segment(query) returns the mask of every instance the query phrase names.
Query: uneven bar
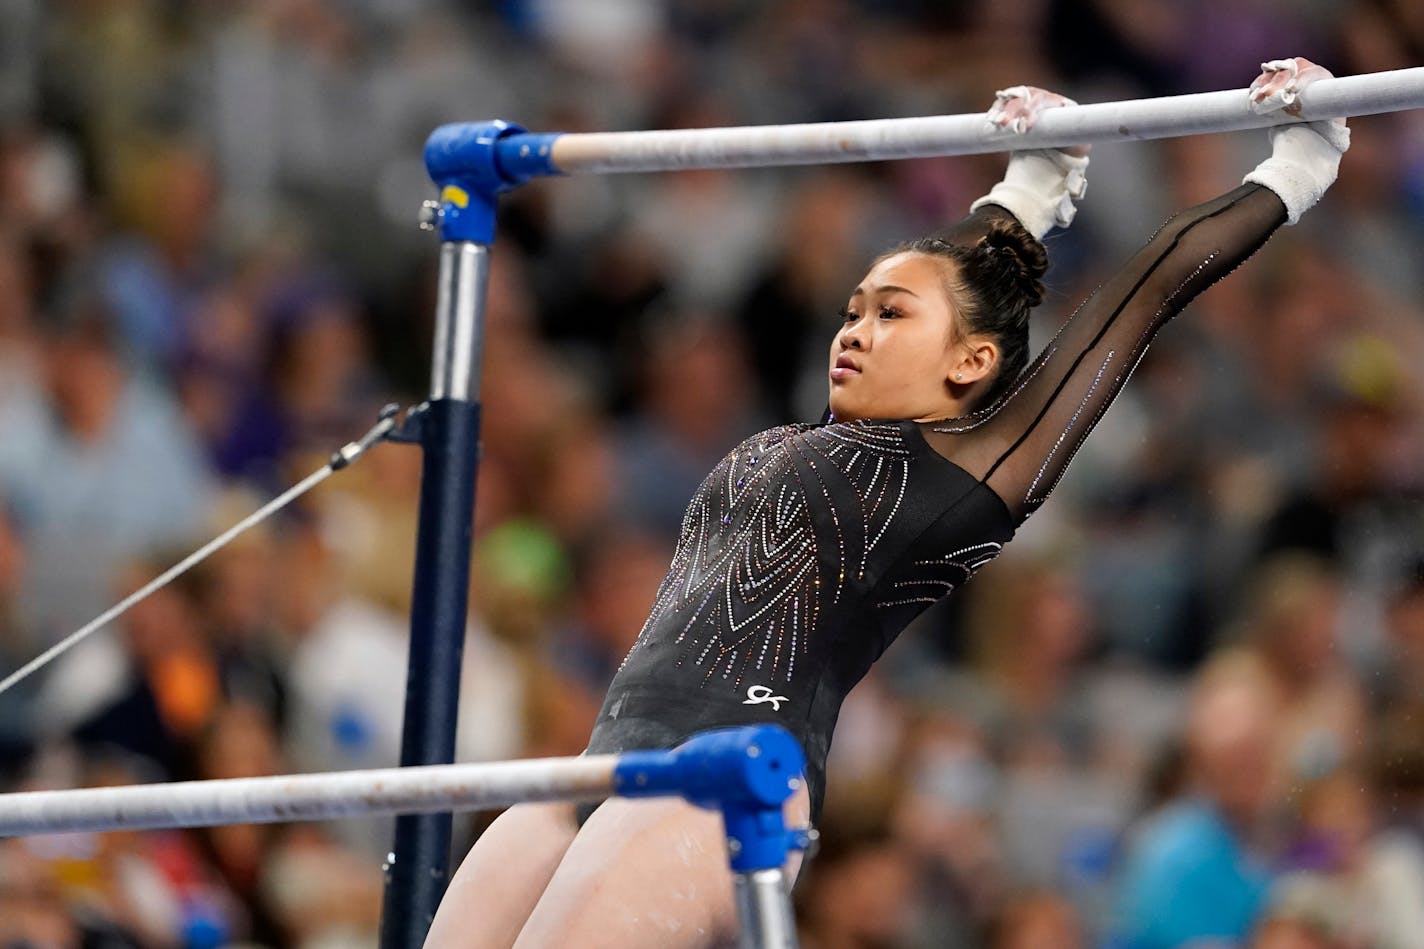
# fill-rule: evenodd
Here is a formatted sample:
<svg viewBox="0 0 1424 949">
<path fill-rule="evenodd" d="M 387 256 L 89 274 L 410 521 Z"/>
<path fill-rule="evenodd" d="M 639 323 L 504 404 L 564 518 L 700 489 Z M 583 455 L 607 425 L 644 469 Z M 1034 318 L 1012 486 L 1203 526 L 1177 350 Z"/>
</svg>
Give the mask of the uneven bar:
<svg viewBox="0 0 1424 949">
<path fill-rule="evenodd" d="M 0 795 L 0 837 L 44 833 L 175 828 L 246 823 L 295 822 L 352 817 L 498 808 L 530 801 L 589 801 L 613 794 L 617 755 L 603 755 L 477 764 L 459 764 L 88 789 L 24 792 Z"/>
<path fill-rule="evenodd" d="M 173 828 L 225 824 L 300 821 L 497 808 L 525 802 L 597 800 L 614 795 L 629 797 L 679 796 L 700 806 L 721 809 L 730 822 L 747 815 L 755 821 L 747 838 L 767 836 L 763 812 L 780 813 L 781 804 L 798 788 L 805 766 L 801 749 L 789 732 L 774 724 L 707 730 L 672 748 L 631 751 L 618 755 L 591 755 L 491 763 L 441 765 L 85 789 L 0 793 L 0 837 L 42 833 Z M 766 866 L 780 866 L 787 842 L 772 834 L 780 855 Z"/>
<path fill-rule="evenodd" d="M 613 173 L 837 163 L 982 153 L 1239 131 L 1296 121 L 1358 116 L 1424 107 L 1424 66 L 1317 81 L 1302 92 L 1300 118 L 1278 113 L 1258 115 L 1250 111 L 1245 89 L 1082 105 L 1043 112 L 1034 128 L 1023 134 L 1005 133 L 986 122 L 983 113 L 960 115 L 814 124 L 634 132 L 507 135 L 494 144 L 498 166 L 516 175 Z"/>
</svg>

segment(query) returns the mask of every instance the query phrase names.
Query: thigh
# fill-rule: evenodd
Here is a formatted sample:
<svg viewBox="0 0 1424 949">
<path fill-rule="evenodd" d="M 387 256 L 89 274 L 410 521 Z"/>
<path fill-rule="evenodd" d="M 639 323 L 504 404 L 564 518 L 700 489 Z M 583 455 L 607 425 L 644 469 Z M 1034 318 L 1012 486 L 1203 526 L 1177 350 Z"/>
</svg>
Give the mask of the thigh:
<svg viewBox="0 0 1424 949">
<path fill-rule="evenodd" d="M 518 949 L 536 949 L 547 946 L 622 947 L 629 949 L 706 949 L 737 944 L 737 923 L 733 886 L 721 815 L 674 799 L 639 801 L 611 799 L 593 813 L 568 851 L 515 944 Z M 809 807 L 804 791 L 787 802 L 787 822 L 805 824 Z M 788 865 L 788 874 L 793 878 L 800 861 L 797 854 Z"/>
<path fill-rule="evenodd" d="M 512 946 L 577 832 L 572 804 L 523 804 L 506 810 L 477 840 L 452 879 L 427 937 L 426 949 L 507 949 Z"/>
</svg>

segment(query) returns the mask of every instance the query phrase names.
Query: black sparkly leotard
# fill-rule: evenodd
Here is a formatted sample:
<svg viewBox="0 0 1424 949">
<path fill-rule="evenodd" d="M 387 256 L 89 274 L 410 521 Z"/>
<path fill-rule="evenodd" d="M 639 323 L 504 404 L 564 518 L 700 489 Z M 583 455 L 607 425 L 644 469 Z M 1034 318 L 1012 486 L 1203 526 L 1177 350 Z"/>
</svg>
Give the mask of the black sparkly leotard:
<svg viewBox="0 0 1424 949">
<path fill-rule="evenodd" d="M 1286 218 L 1282 203 L 1269 189 L 1248 185 L 1172 217 L 1122 271 L 1090 297 L 997 405 L 968 417 L 930 424 L 900 420 L 784 426 L 755 435 L 733 449 L 704 481 L 687 508 L 674 558 L 645 626 L 610 686 L 588 748 L 595 753 L 673 746 L 701 729 L 776 721 L 804 744 L 813 814 L 819 814 L 829 742 L 843 699 L 904 627 L 929 605 L 952 592 L 999 552 L 1021 522 L 1044 501 L 1078 448 L 1140 360 L 1154 334 L 1196 295 L 1251 255 Z M 1005 210 L 987 206 L 941 236 L 948 241 L 972 242 Z"/>
</svg>

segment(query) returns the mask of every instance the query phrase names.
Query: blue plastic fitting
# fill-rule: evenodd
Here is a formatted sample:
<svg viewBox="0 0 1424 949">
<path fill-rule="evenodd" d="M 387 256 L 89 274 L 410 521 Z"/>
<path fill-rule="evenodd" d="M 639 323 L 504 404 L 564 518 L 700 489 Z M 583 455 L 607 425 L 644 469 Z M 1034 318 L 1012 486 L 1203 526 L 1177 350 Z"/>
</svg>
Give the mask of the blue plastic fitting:
<svg viewBox="0 0 1424 949">
<path fill-rule="evenodd" d="M 424 156 L 427 171 L 440 190 L 438 223 L 443 241 L 467 240 L 489 244 L 494 239 L 496 194 L 524 183 L 534 176 L 558 174 L 550 160 L 552 143 L 558 134 L 528 135 L 521 126 L 500 120 L 486 122 L 450 124 L 438 127 L 427 139 Z"/>
<path fill-rule="evenodd" d="M 552 159 L 553 143 L 564 134 L 560 132 L 550 133 L 528 133 L 509 135 L 500 138 L 495 145 L 497 167 L 507 178 L 516 179 L 519 185 L 535 177 L 557 176 L 563 173 L 554 165 Z"/>
<path fill-rule="evenodd" d="M 696 805 L 723 811 L 734 872 L 746 872 L 783 866 L 788 850 L 804 847 L 804 832 L 786 830 L 781 807 L 804 779 L 804 757 L 795 739 L 780 726 L 766 725 L 717 730 L 699 734 L 671 751 L 634 751 L 621 754 L 614 773 L 614 793 L 627 797 L 679 795 Z"/>
</svg>

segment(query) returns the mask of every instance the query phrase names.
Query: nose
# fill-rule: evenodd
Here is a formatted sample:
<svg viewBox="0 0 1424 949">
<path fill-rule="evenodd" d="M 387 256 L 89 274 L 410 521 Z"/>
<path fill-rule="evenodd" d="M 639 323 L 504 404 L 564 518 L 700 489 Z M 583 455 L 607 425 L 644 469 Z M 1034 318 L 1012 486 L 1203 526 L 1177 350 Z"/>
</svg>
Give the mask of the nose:
<svg viewBox="0 0 1424 949">
<path fill-rule="evenodd" d="M 845 325 L 839 335 L 840 346 L 845 349 L 863 350 L 864 342 L 862 330 L 863 320 L 857 320 Z"/>
</svg>

